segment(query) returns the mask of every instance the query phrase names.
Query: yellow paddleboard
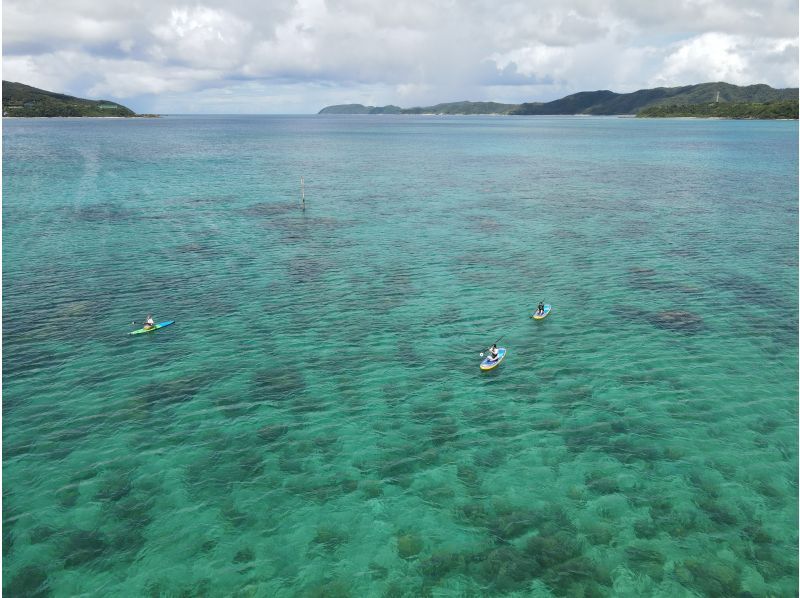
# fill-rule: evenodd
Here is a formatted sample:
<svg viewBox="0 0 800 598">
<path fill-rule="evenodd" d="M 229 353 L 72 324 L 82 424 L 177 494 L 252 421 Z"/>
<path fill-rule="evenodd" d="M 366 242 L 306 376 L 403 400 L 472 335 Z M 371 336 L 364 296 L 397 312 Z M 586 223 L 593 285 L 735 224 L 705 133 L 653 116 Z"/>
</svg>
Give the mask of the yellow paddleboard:
<svg viewBox="0 0 800 598">
<path fill-rule="evenodd" d="M 497 359 L 493 360 L 489 357 L 486 357 L 480 364 L 480 369 L 484 371 L 488 371 L 493 369 L 497 367 L 503 360 L 507 352 L 505 348 L 498 348 L 498 355 Z"/>
<path fill-rule="evenodd" d="M 550 312 L 552 308 L 553 307 L 549 304 L 545 304 L 547 305 L 544 305 L 544 310 L 542 314 L 535 314 L 531 316 L 533 319 L 538 320 L 544 319 Z"/>
</svg>

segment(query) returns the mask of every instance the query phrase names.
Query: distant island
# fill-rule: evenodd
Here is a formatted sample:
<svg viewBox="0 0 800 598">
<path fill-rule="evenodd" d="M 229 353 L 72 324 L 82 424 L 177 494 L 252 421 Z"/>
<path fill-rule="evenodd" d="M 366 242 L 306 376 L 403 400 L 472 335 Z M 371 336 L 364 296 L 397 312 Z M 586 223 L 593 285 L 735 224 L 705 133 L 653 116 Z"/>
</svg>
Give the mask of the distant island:
<svg viewBox="0 0 800 598">
<path fill-rule="evenodd" d="M 509 114 L 520 106 L 516 104 L 505 104 L 493 102 L 478 102 L 462 101 L 460 102 L 444 103 L 426 107 L 417 107 L 404 109 L 394 105 L 389 105 L 381 107 L 366 106 L 359 104 L 351 104 L 331 106 L 322 109 L 318 114 L 455 114 L 461 115 L 470 114 Z"/>
<path fill-rule="evenodd" d="M 14 117 L 153 117 L 157 115 L 140 115 L 120 104 L 105 100 L 89 100 L 44 90 L 19 83 L 3 80 L 2 85 L 3 116 Z"/>
<path fill-rule="evenodd" d="M 776 89 L 764 84 L 745 86 L 738 86 L 721 82 L 668 88 L 662 87 L 621 94 L 606 90 L 576 93 L 554 101 L 542 103 L 503 104 L 494 102 L 460 102 L 444 103 L 426 107 L 402 108 L 392 105 L 378 107 L 353 104 L 330 106 L 322 109 L 318 114 L 435 114 L 468 115 L 472 114 L 497 115 L 634 115 L 643 117 L 687 116 L 704 117 L 772 119 L 777 118 L 798 118 L 798 88 Z"/>
</svg>

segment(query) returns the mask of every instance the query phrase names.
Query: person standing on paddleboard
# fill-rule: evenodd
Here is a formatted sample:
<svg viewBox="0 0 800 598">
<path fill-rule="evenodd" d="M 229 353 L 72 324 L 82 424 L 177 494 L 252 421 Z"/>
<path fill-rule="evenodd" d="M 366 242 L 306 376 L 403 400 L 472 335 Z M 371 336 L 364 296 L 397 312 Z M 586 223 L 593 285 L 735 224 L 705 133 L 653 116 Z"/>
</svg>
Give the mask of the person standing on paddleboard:
<svg viewBox="0 0 800 598">
<path fill-rule="evenodd" d="M 144 324 L 143 328 L 146 330 L 151 329 L 155 324 L 153 319 L 152 314 L 148 314 L 144 322 Z"/>
</svg>

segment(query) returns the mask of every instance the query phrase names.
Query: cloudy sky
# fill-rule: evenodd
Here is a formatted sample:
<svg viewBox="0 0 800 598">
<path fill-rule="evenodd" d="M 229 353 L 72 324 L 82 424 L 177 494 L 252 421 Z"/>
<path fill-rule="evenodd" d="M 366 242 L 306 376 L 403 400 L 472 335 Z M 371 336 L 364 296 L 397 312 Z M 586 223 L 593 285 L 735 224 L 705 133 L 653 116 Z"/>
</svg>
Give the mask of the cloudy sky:
<svg viewBox="0 0 800 598">
<path fill-rule="evenodd" d="M 653 87 L 722 81 L 738 84 L 766 83 L 775 87 L 798 87 L 798 0 L 679 0 L 665 1 L 617 0 L 208 0 L 197 2 L 162 0 L 3 0 L 3 79 L 82 97 L 116 100 L 139 112 L 180 113 L 312 113 L 327 105 L 340 103 L 395 104 L 406 107 L 467 99 L 508 102 L 547 101 L 578 91 L 602 89 L 624 92 Z"/>
</svg>

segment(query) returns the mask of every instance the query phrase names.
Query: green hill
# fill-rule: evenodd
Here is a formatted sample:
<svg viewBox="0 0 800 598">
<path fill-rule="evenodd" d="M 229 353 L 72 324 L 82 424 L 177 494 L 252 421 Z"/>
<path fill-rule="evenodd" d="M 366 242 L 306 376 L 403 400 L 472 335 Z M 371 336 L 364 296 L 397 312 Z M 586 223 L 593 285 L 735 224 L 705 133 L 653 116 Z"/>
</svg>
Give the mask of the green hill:
<svg viewBox="0 0 800 598">
<path fill-rule="evenodd" d="M 721 82 L 668 88 L 663 87 L 622 94 L 606 90 L 575 93 L 551 102 L 524 103 L 519 105 L 490 102 L 458 102 L 439 104 L 434 106 L 403 109 L 393 106 L 377 107 L 354 104 L 325 107 L 319 114 L 501 114 L 524 115 L 574 115 L 578 114 L 601 115 L 632 115 L 652 106 L 666 106 L 710 104 L 718 100 L 720 104 L 733 103 L 764 104 L 798 99 L 798 88 L 775 89 L 767 85 L 738 86 Z M 769 115 L 778 113 L 773 109 L 756 109 L 749 118 L 777 118 Z"/>
<path fill-rule="evenodd" d="M 2 81 L 3 115 L 13 117 L 131 117 L 136 115 L 133 111 L 126 107 L 116 103 L 104 100 L 89 100 L 52 92 L 14 82 Z"/>
<path fill-rule="evenodd" d="M 334 105 L 323 108 L 318 114 L 369 114 L 371 109 L 375 108 L 372 106 L 365 106 L 361 104 L 346 104 L 342 105 Z"/>
<path fill-rule="evenodd" d="M 539 104 L 521 104 L 514 114 L 540 115 L 545 114 L 582 114 L 605 115 L 634 114 L 647 107 L 657 105 L 687 105 L 716 102 L 718 92 L 720 102 L 754 102 L 759 103 L 783 100 L 796 99 L 798 95 L 798 88 L 782 89 L 775 89 L 763 84 L 743 87 L 719 82 L 679 87 L 647 89 L 625 94 L 619 94 L 609 91 L 583 92 L 550 102 Z"/>
<path fill-rule="evenodd" d="M 320 110 L 319 114 L 397 114 L 402 112 L 401 108 L 391 105 L 381 107 L 367 106 L 360 104 L 346 104 L 342 105 L 336 105 L 327 107 Z"/>
<path fill-rule="evenodd" d="M 492 102 L 481 102 L 459 101 L 461 102 L 441 103 L 433 106 L 404 109 L 400 113 L 407 114 L 457 114 L 461 115 L 478 114 L 508 114 L 511 110 L 515 109 L 518 105 Z"/>
<path fill-rule="evenodd" d="M 715 102 L 699 104 L 666 105 L 662 104 L 651 106 L 640 111 L 636 116 L 649 118 L 668 117 L 710 117 L 740 119 L 798 119 L 799 105 L 798 99 L 759 103 L 755 102 Z"/>
<path fill-rule="evenodd" d="M 587 113 L 587 110 L 594 106 L 599 105 L 612 99 L 620 95 L 613 92 L 605 90 L 599 91 L 587 92 L 581 92 L 567 96 L 558 100 L 544 103 L 523 103 L 510 112 L 511 114 L 518 115 L 528 115 L 532 114 L 541 115 L 554 115 L 577 114 Z"/>
<path fill-rule="evenodd" d="M 432 106 L 403 109 L 397 106 L 389 105 L 381 107 L 367 106 L 359 104 L 350 104 L 329 106 L 320 110 L 319 114 L 457 114 L 461 115 L 468 114 L 507 114 L 518 106 L 514 104 L 505 104 L 493 102 L 476 102 L 463 101 L 459 102 L 443 103 Z"/>
</svg>

